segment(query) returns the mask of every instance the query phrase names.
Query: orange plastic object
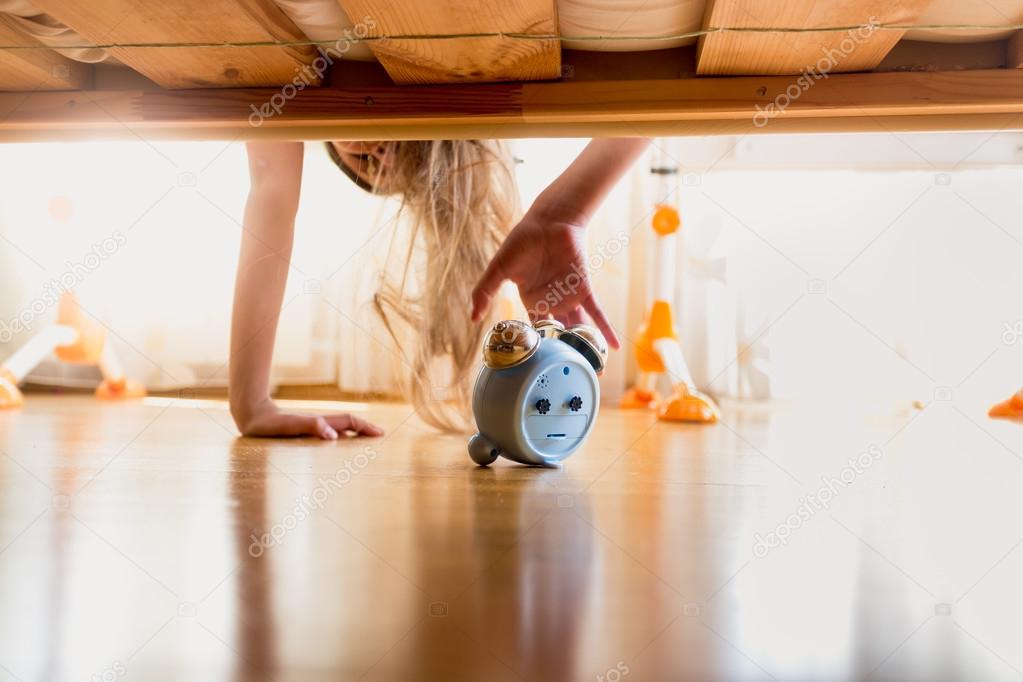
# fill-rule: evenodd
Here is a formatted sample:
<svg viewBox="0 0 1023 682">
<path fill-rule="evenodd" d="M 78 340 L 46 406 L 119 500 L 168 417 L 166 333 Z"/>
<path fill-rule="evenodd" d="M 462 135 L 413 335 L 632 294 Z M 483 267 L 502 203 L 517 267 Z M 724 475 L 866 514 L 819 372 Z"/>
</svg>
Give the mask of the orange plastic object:
<svg viewBox="0 0 1023 682">
<path fill-rule="evenodd" d="M 142 398 L 146 396 L 146 390 L 142 384 L 132 379 L 121 378 L 117 379 L 104 379 L 98 386 L 95 392 L 95 396 L 100 399 L 113 401 Z"/>
<path fill-rule="evenodd" d="M 24 401 L 23 395 L 17 385 L 17 381 L 13 374 L 5 368 L 0 367 L 0 409 L 5 408 L 19 408 L 23 405 Z"/>
<path fill-rule="evenodd" d="M 88 318 L 82 313 L 76 297 L 72 294 L 64 294 L 59 301 L 58 314 L 58 324 L 69 326 L 78 331 L 78 338 L 73 344 L 66 346 L 59 346 L 54 350 L 55 354 L 61 361 L 76 364 L 98 364 L 105 341 L 105 334 L 103 328 L 94 321 Z"/>
<path fill-rule="evenodd" d="M 684 388 L 679 388 L 672 397 L 661 406 L 658 412 L 658 419 L 665 421 L 675 421 L 709 423 L 717 422 L 720 416 L 719 410 L 715 403 L 705 394 L 698 392 L 691 392 Z"/>
<path fill-rule="evenodd" d="M 647 322 L 639 331 L 635 344 L 635 348 L 638 365 L 640 370 L 645 372 L 662 373 L 667 371 L 654 347 L 654 341 L 664 338 L 678 339 L 673 323 L 671 306 L 667 301 L 654 300 Z"/>
<path fill-rule="evenodd" d="M 1023 389 L 1008 399 L 997 404 L 990 409 L 988 415 L 993 418 L 1023 419 Z"/>
<path fill-rule="evenodd" d="M 637 386 L 627 390 L 621 399 L 620 406 L 623 409 L 630 409 L 649 408 L 659 403 L 660 397 L 658 393 L 642 389 Z"/>
<path fill-rule="evenodd" d="M 662 204 L 657 206 L 652 219 L 652 227 L 658 235 L 665 236 L 673 233 L 677 231 L 681 224 L 679 213 L 675 207 L 666 204 Z"/>
</svg>

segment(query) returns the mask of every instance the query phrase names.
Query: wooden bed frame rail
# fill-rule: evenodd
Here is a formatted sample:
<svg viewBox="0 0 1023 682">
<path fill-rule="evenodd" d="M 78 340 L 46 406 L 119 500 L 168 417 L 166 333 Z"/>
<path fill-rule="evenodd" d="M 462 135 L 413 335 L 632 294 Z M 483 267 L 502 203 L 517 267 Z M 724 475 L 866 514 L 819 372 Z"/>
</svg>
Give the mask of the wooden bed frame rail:
<svg viewBox="0 0 1023 682">
<path fill-rule="evenodd" d="M 965 71 L 836 74 L 802 86 L 796 76 L 715 77 L 644 80 L 576 81 L 411 86 L 380 84 L 311 87 L 294 91 L 277 88 L 204 89 L 192 90 L 128 89 L 0 93 L 0 138 L 1 142 L 100 139 L 335 139 L 393 139 L 501 137 L 643 136 L 790 133 L 802 132 L 1004 130 L 1023 129 L 1023 71 L 1003 68 Z"/>
</svg>

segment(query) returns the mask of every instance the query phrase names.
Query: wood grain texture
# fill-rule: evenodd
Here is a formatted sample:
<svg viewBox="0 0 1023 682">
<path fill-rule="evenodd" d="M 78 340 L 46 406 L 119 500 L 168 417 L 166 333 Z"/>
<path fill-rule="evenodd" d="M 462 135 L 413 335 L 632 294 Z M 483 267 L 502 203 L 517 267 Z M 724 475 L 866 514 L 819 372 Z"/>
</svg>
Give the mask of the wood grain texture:
<svg viewBox="0 0 1023 682">
<path fill-rule="evenodd" d="M 699 42 L 697 71 L 701 74 L 734 75 L 757 74 L 770 75 L 797 74 L 811 68 L 827 72 L 842 72 L 868 70 L 876 66 L 903 35 L 905 31 L 857 29 L 839 32 L 775 33 L 747 33 L 725 32 L 702 36 Z M 870 23 L 913 23 L 932 0 L 865 0 L 853 3 L 841 0 L 798 0 L 768 3 L 761 0 L 708 0 L 704 21 L 704 28 L 806 28 L 866 25 Z"/>
<path fill-rule="evenodd" d="M 90 66 L 68 59 L 49 49 L 33 49 L 29 50 L 0 50 L 0 91 L 11 91 L 73 90 L 89 87 L 92 81 Z M 0 45 L 43 47 L 41 43 L 26 35 L 12 22 L 0 14 Z"/>
<path fill-rule="evenodd" d="M 306 89 L 280 107 L 279 115 L 266 107 L 277 90 L 261 88 L 213 90 L 137 90 L 0 94 L 0 141 L 75 139 L 95 137 L 165 139 L 411 139 L 434 138 L 677 135 L 818 132 L 1022 129 L 1023 121 L 1023 71 L 998 69 L 966 72 L 841 74 L 820 82 L 782 110 L 770 106 L 783 100 L 792 82 L 788 77 L 707 78 L 653 81 L 572 82 L 430 86 L 319 87 Z M 261 120 L 255 112 L 263 110 L 270 114 Z"/>
<path fill-rule="evenodd" d="M 1006 41 L 1005 64 L 1007 68 L 1023 68 L 1023 32 L 1017 31 Z"/>
<path fill-rule="evenodd" d="M 558 40 L 519 39 L 508 37 L 471 37 L 467 38 L 420 40 L 385 40 L 370 43 L 371 49 L 396 83 L 443 83 L 554 79 L 561 74 L 560 44 Z M 495 33 L 499 32 L 542 35 L 557 35 L 557 22 L 554 0 L 529 0 L 522 2 L 487 0 L 480 2 L 437 0 L 398 3 L 385 0 L 339 0 L 356 27 L 363 26 L 370 36 Z"/>
<path fill-rule="evenodd" d="M 964 401 L 964 417 L 936 403 L 915 414 L 856 413 L 846 401 L 822 406 L 724 403 L 722 423 L 712 427 L 662 423 L 643 411 L 602 410 L 589 441 L 559 469 L 527 469 L 503 461 L 483 470 L 469 463 L 464 436 L 440 435 L 426 428 L 405 404 L 337 405 L 381 424 L 387 435 L 373 440 L 239 439 L 223 402 L 101 403 L 85 397 L 28 396 L 23 411 L 0 413 L 0 671 L 13 680 L 168 679 L 300 682 L 421 680 L 558 682 L 770 679 L 1017 680 L 1023 657 L 1018 644 L 1023 554 L 1015 550 L 1023 508 L 1023 467 L 1011 453 L 1023 452 L 1023 428 L 986 421 Z M 844 471 L 875 443 L 881 456 L 848 482 Z M 817 497 L 811 518 L 791 520 L 811 494 Z"/>
<path fill-rule="evenodd" d="M 1003 68 L 1006 64 L 1006 41 L 989 41 L 981 43 L 938 43 L 901 39 L 873 71 L 953 71 Z"/>
<path fill-rule="evenodd" d="M 635 135 L 746 134 L 806 132 L 1019 129 L 1023 126 L 1023 72 L 1013 68 L 972 71 L 839 74 L 819 82 L 780 112 L 771 113 L 770 105 L 781 100 L 792 80 L 785 76 L 508 84 L 467 84 L 455 86 L 387 86 L 307 88 L 285 104 L 279 112 L 261 120 L 252 112 L 264 110 L 276 90 L 258 88 L 184 91 L 144 90 L 38 93 L 27 99 L 14 93 L 0 94 L 0 141 L 83 139 L 100 134 L 113 137 L 159 139 L 391 139 Z"/>
<path fill-rule="evenodd" d="M 38 8 L 66 24 L 96 44 L 123 43 L 224 42 L 283 40 L 301 40 L 305 37 L 271 0 L 180 0 L 140 4 L 129 0 L 32 0 Z M 127 65 L 166 88 L 271 86 L 289 83 L 314 59 L 316 52 L 310 45 L 289 47 L 159 48 L 112 48 L 111 53 Z"/>
</svg>

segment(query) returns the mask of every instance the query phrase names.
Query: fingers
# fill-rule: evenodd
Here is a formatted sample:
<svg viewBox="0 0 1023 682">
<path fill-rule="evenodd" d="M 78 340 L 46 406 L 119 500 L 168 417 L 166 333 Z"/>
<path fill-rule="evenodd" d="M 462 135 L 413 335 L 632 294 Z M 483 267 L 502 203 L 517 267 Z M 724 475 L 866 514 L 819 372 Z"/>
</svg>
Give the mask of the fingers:
<svg viewBox="0 0 1023 682">
<path fill-rule="evenodd" d="M 332 427 L 324 417 L 319 416 L 317 417 L 311 417 L 311 425 L 309 430 L 311 434 L 325 440 L 337 440 L 339 436 L 338 431 Z"/>
<path fill-rule="evenodd" d="M 373 437 L 383 435 L 383 429 L 361 418 L 348 414 L 336 414 L 323 416 L 277 413 L 260 420 L 257 424 L 246 430 L 245 435 L 263 437 L 289 437 L 312 436 L 325 440 L 338 440 L 344 433 L 353 433 L 358 436 L 368 436 Z"/>
<path fill-rule="evenodd" d="M 326 416 L 326 421 L 330 427 L 338 433 L 353 432 L 359 436 L 367 436 L 374 437 L 383 435 L 383 430 L 379 427 L 359 417 L 348 414 L 334 414 Z"/>
<path fill-rule="evenodd" d="M 584 323 L 582 312 L 578 306 L 572 309 L 563 313 L 562 318 L 562 322 L 567 327 L 575 326 Z"/>
<path fill-rule="evenodd" d="M 270 416 L 254 427 L 248 435 L 254 435 L 268 437 L 293 437 L 311 435 L 327 440 L 333 440 L 338 438 L 338 433 L 321 417 L 314 416 L 277 413 Z"/>
<path fill-rule="evenodd" d="M 620 342 L 619 338 L 604 312 L 596 301 L 596 300 L 591 292 L 582 300 L 582 306 L 590 316 L 611 347 L 616 350 L 620 348 Z"/>
<path fill-rule="evenodd" d="M 491 261 L 472 292 L 472 307 L 471 318 L 473 322 L 478 322 L 486 313 L 502 282 L 506 279 L 501 252 L 499 251 Z"/>
</svg>

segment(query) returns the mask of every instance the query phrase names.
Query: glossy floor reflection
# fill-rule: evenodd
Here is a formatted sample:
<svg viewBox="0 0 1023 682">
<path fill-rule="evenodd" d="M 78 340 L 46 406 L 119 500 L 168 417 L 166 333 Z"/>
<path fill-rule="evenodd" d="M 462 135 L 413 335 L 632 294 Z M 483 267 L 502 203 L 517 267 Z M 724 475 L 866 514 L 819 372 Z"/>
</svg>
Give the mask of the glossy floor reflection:
<svg viewBox="0 0 1023 682">
<path fill-rule="evenodd" d="M 589 443 L 559 470 L 534 470 L 503 463 L 486 470 L 470 466 L 462 438 L 436 435 L 420 425 L 407 406 L 368 406 L 389 433 L 383 439 L 336 442 L 237 440 L 222 404 L 150 401 L 145 405 L 103 405 L 84 398 L 31 396 L 24 411 L 0 413 L 0 680 L 75 679 L 130 680 L 671 680 L 1018 679 L 1023 676 L 1023 586 L 1023 425 L 990 422 L 967 410 L 938 404 L 899 416 L 869 418 L 797 408 L 726 405 L 723 424 L 707 427 L 656 424 L 649 415 L 605 410 Z"/>
</svg>

